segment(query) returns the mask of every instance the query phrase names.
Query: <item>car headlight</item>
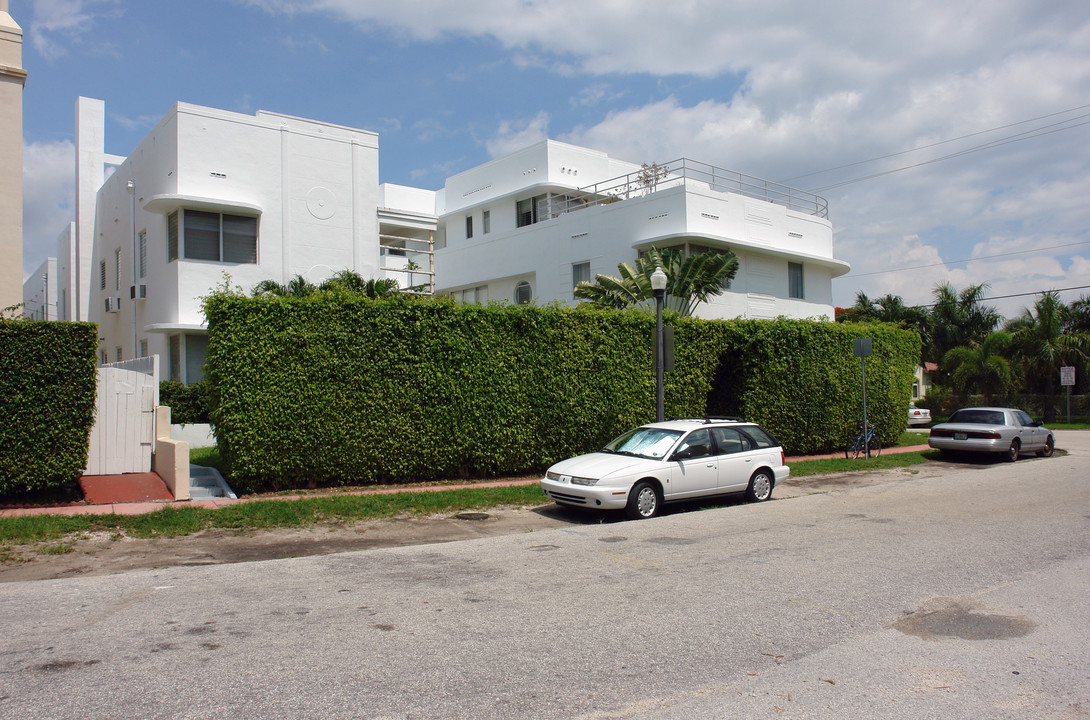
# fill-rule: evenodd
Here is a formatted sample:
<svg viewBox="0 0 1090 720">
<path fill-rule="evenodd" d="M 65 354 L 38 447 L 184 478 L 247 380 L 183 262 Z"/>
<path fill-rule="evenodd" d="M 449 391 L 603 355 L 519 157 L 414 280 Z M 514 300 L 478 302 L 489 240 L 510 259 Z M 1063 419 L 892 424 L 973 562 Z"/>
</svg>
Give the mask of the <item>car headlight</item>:
<svg viewBox="0 0 1090 720">
<path fill-rule="evenodd" d="M 569 476 L 562 473 L 551 471 L 547 471 L 546 478 L 551 481 L 563 483 L 569 483 L 574 485 L 589 486 L 595 485 L 599 479 L 574 476 Z"/>
</svg>

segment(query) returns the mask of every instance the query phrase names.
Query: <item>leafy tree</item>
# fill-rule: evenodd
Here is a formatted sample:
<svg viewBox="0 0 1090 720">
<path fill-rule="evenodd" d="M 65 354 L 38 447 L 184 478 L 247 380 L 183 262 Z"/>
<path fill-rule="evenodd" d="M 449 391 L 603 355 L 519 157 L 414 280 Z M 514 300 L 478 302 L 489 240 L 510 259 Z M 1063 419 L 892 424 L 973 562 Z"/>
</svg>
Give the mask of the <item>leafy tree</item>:
<svg viewBox="0 0 1090 720">
<path fill-rule="evenodd" d="M 1010 387 L 1013 377 L 1009 361 L 1002 354 L 1012 343 L 1012 337 L 1008 332 L 998 331 L 989 334 L 981 344 L 972 346 L 961 346 L 951 349 L 943 356 L 942 364 L 949 374 L 954 388 L 964 396 L 978 391 L 985 396 L 986 403 L 990 404 L 993 395 L 1004 391 Z"/>
<path fill-rule="evenodd" d="M 1032 309 L 1026 308 L 1021 315 L 1008 323 L 1006 329 L 1012 335 L 1014 349 L 1020 354 L 1027 380 L 1033 379 L 1042 386 L 1047 399 L 1044 410 L 1044 419 L 1047 423 L 1055 419 L 1056 380 L 1061 366 L 1068 363 L 1079 363 L 1085 366 L 1090 348 L 1090 334 L 1072 328 L 1073 310 L 1061 302 L 1058 291 L 1041 292 Z"/>
<path fill-rule="evenodd" d="M 626 263 L 618 264 L 619 277 L 598 274 L 594 283 L 583 281 L 575 289 L 575 296 L 599 307 L 619 309 L 632 308 L 653 313 L 655 308 L 654 297 L 650 279 L 656 268 L 661 266 L 668 277 L 664 307 L 683 316 L 690 316 L 698 304 L 722 293 L 724 283 L 734 278 L 738 268 L 738 258 L 730 251 L 683 254 L 680 249 L 672 248 L 661 251 L 654 247 L 638 259 L 634 267 Z"/>
<path fill-rule="evenodd" d="M 933 291 L 935 302 L 930 315 L 930 338 L 928 359 L 939 363 L 948 351 L 959 346 L 978 346 L 999 324 L 1001 316 L 994 307 L 982 304 L 988 284 L 971 285 L 958 293 L 950 283 L 943 283 L 936 286 Z"/>
</svg>

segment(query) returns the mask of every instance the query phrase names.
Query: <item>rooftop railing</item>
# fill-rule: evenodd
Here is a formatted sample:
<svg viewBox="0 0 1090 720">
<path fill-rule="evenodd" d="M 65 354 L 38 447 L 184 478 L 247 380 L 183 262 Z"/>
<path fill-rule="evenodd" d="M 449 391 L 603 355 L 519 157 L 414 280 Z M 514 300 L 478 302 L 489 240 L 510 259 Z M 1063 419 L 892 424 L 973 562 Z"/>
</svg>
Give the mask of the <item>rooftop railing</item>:
<svg viewBox="0 0 1090 720">
<path fill-rule="evenodd" d="M 549 207 L 545 212 L 551 217 L 589 207 L 617 202 L 636 197 L 644 197 L 660 190 L 692 183 L 700 183 L 715 192 L 732 193 L 784 206 L 792 210 L 824 218 L 828 218 L 828 205 L 825 199 L 815 194 L 773 182 L 688 159 L 683 158 L 660 165 L 643 166 L 640 170 L 563 194 L 550 196 L 547 201 Z"/>
</svg>

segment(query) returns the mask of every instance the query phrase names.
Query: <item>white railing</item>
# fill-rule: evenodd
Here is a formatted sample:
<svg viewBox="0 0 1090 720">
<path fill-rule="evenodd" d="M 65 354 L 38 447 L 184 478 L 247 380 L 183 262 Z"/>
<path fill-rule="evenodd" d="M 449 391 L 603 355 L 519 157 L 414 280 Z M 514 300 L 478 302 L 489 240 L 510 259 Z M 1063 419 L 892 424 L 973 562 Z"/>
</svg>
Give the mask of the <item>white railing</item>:
<svg viewBox="0 0 1090 720">
<path fill-rule="evenodd" d="M 644 197 L 660 190 L 685 185 L 688 180 L 698 182 L 715 192 L 728 192 L 784 206 L 789 209 L 824 218 L 828 218 L 828 205 L 825 199 L 815 194 L 773 182 L 688 159 L 684 158 L 659 165 L 644 166 L 641 170 L 588 186 L 560 195 L 550 196 L 545 202 L 549 207 L 539 210 L 539 217 L 551 217 L 589 207 L 617 202 L 637 197 Z"/>
</svg>

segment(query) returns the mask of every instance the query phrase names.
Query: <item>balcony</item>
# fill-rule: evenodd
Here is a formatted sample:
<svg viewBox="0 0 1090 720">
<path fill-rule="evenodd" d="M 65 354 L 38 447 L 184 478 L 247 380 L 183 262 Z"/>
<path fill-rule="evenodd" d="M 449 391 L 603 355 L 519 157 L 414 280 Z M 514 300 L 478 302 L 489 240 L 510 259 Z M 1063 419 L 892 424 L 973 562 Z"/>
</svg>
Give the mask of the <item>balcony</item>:
<svg viewBox="0 0 1090 720">
<path fill-rule="evenodd" d="M 822 218 L 828 218 L 828 205 L 825 199 L 812 193 L 704 163 L 683 158 L 660 165 L 644 166 L 638 171 L 574 190 L 561 195 L 551 195 L 541 200 L 538 216 L 552 217 L 594 206 L 618 202 L 633 198 L 644 197 L 667 188 L 697 184 L 714 192 L 731 193 L 783 206 L 791 210 Z"/>
</svg>

